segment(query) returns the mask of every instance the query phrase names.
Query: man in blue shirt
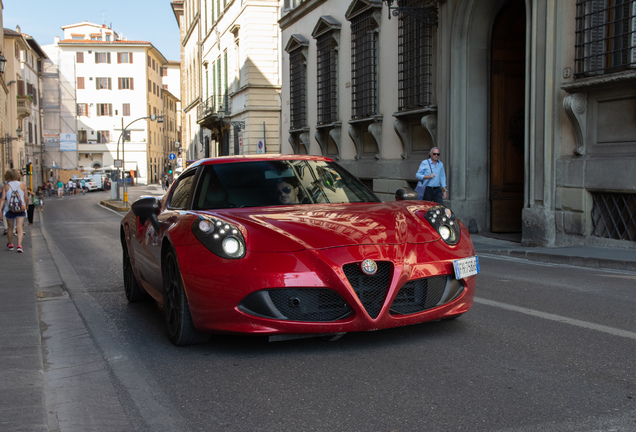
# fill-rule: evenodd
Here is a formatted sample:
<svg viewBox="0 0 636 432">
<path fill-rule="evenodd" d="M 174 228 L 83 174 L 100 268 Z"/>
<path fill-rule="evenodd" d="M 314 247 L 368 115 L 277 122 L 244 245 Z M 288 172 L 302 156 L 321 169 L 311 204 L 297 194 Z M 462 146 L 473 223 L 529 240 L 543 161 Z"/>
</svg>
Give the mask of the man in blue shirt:
<svg viewBox="0 0 636 432">
<path fill-rule="evenodd" d="M 423 200 L 433 201 L 441 205 L 443 204 L 443 199 L 447 199 L 447 190 L 446 177 L 443 164 L 439 161 L 440 151 L 438 147 L 434 147 L 429 151 L 430 158 L 422 161 L 415 177 L 420 181 L 425 188 L 423 195 Z"/>
</svg>

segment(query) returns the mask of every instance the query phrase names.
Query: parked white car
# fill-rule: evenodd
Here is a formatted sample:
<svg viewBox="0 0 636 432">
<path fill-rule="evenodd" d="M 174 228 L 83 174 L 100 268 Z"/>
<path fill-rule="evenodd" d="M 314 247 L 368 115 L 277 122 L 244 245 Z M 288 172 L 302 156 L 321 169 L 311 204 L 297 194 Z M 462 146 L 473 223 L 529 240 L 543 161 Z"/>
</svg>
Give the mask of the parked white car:
<svg viewBox="0 0 636 432">
<path fill-rule="evenodd" d="M 98 190 L 98 187 L 96 183 L 93 179 L 89 178 L 78 179 L 78 184 L 79 184 L 81 188 L 81 182 L 84 181 L 84 184 L 88 192 Z"/>
</svg>

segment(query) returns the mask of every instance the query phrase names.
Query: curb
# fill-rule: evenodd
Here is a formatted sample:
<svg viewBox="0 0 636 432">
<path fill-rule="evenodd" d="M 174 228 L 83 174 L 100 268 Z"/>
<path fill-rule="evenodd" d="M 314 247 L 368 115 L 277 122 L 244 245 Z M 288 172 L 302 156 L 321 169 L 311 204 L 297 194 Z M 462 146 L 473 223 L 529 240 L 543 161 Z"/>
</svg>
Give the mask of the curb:
<svg viewBox="0 0 636 432">
<path fill-rule="evenodd" d="M 104 200 L 100 202 L 100 204 L 106 207 L 119 212 L 126 212 L 131 209 L 130 208 L 130 207 L 125 205 L 123 201 L 114 201 Z"/>
<path fill-rule="evenodd" d="M 483 250 L 478 252 L 489 254 L 506 256 L 540 262 L 599 269 L 607 269 L 627 271 L 631 271 L 636 272 L 636 262 L 632 261 L 621 261 L 617 260 L 592 257 L 574 256 L 563 255 L 521 250 Z"/>
</svg>

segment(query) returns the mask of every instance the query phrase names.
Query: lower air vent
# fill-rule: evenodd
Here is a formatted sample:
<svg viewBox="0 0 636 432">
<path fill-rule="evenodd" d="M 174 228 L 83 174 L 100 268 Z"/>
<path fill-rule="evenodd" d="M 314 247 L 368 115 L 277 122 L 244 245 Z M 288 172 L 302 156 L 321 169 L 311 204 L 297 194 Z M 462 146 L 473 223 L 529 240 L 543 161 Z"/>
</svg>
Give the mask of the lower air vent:
<svg viewBox="0 0 636 432">
<path fill-rule="evenodd" d="M 446 303 L 458 297 L 460 293 L 464 290 L 463 284 L 456 279 L 446 276 L 437 276 L 427 278 L 412 280 L 404 284 L 398 293 L 390 309 L 390 313 L 394 315 L 408 315 L 424 311 Z"/>
<path fill-rule="evenodd" d="M 321 288 L 298 288 L 290 289 L 282 288 L 269 290 L 259 291 L 248 296 L 239 304 L 239 309 L 252 315 L 275 319 L 309 322 L 330 322 L 347 317 L 351 313 L 351 309 L 341 296 L 331 289 Z"/>
</svg>

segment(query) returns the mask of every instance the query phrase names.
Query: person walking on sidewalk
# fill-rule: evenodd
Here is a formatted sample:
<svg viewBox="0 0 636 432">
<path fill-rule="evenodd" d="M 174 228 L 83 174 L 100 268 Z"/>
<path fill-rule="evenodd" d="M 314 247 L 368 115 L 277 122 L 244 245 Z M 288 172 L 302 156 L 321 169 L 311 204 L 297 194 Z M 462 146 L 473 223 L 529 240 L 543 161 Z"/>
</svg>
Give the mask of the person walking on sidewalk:
<svg viewBox="0 0 636 432">
<path fill-rule="evenodd" d="M 25 197 L 28 197 L 27 188 L 25 183 L 21 182 L 21 172 L 16 169 L 11 169 L 5 172 L 5 179 L 7 182 L 2 189 L 2 194 L 0 198 L 0 209 L 3 209 L 3 217 L 7 219 L 8 229 L 7 235 L 8 241 L 7 246 L 8 250 L 14 250 L 13 240 L 14 238 L 14 227 L 17 227 L 17 252 L 22 253 L 22 241 L 24 234 L 24 220 L 26 216 L 26 204 Z M 17 193 L 21 200 L 23 208 L 23 211 L 14 211 L 9 206 L 9 201 L 14 191 Z"/>
<path fill-rule="evenodd" d="M 34 214 L 36 206 L 39 206 L 39 199 L 36 194 L 34 194 L 31 188 L 28 188 L 27 191 L 28 195 L 27 202 L 28 202 L 27 213 L 28 225 L 33 225 L 33 222 Z"/>
<path fill-rule="evenodd" d="M 42 186 L 38 187 L 37 195 L 38 201 L 38 206 L 39 212 L 42 212 L 43 210 L 43 203 L 45 195 L 45 190 Z"/>
<path fill-rule="evenodd" d="M 434 147 L 429 152 L 430 158 L 422 161 L 416 175 L 418 182 L 417 192 L 422 194 L 422 199 L 428 201 L 433 201 L 443 206 L 443 199 L 447 199 L 447 190 L 446 177 L 443 164 L 439 161 L 440 151 L 438 147 Z"/>
</svg>

